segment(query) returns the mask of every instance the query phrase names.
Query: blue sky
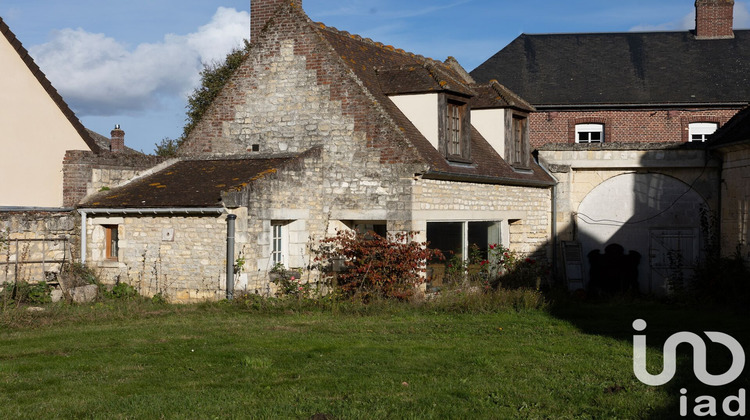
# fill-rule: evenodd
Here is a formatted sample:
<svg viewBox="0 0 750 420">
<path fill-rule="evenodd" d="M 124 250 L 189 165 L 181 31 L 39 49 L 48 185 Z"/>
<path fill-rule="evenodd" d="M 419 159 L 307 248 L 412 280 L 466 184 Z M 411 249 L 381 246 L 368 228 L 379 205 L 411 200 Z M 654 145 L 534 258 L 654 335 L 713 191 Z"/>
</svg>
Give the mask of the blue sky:
<svg viewBox="0 0 750 420">
<path fill-rule="evenodd" d="M 249 35 L 249 0 L 65 0 L 0 0 L 0 14 L 87 128 L 108 136 L 115 124 L 120 124 L 126 133 L 126 145 L 150 153 L 156 143 L 165 137 L 178 138 L 184 125 L 186 97 L 199 82 L 198 73 L 204 63 L 220 59 Z M 694 0 L 523 0 L 303 0 L 303 8 L 313 20 L 413 52 L 441 60 L 453 55 L 469 72 L 522 33 L 607 32 L 693 29 L 694 21 Z M 735 28 L 750 28 L 750 0 L 735 3 Z"/>
</svg>

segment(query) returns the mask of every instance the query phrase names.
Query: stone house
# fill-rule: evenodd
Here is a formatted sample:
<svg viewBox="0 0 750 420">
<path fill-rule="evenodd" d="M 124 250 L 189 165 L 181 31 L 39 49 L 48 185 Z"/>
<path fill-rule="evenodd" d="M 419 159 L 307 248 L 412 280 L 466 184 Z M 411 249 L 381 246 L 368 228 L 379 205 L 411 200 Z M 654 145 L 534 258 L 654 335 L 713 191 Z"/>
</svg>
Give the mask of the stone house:
<svg viewBox="0 0 750 420">
<path fill-rule="evenodd" d="M 665 278 L 676 264 L 689 271 L 701 255 L 700 208 L 707 208 L 719 215 L 722 211 L 719 193 L 720 161 L 707 154 L 701 142 L 749 103 L 750 31 L 732 29 L 734 0 L 697 0 L 695 31 L 521 35 L 469 74 L 480 83 L 496 79 L 529 101 L 538 110 L 529 116 L 531 144 L 558 181 L 555 202 L 555 230 L 570 264 L 566 266 L 571 289 L 586 286 L 591 269 L 586 255 L 598 256 L 610 244 L 616 252 L 631 251 L 636 260 L 640 256 L 638 279 L 642 292 L 666 293 Z M 681 254 L 681 263 L 673 261 L 676 254 Z"/>
<path fill-rule="evenodd" d="M 79 219 L 73 209 L 80 199 L 105 185 L 114 185 L 132 177 L 141 169 L 152 167 L 159 159 L 144 156 L 124 146 L 124 131 L 117 129 L 112 131 L 113 139 L 104 137 L 85 128 L 52 85 L 5 22 L 0 17 L 0 90 L 2 97 L 0 108 L 0 182 L 0 286 L 7 281 L 41 281 L 59 272 L 62 260 L 69 262 L 77 257 L 76 223 Z"/>
<path fill-rule="evenodd" d="M 533 107 L 496 81 L 477 85 L 452 57 L 443 63 L 312 22 L 296 0 L 252 0 L 251 5 L 251 47 L 247 57 L 181 147 L 179 158 L 156 167 L 122 186 L 86 198 L 79 208 L 83 218 L 82 256 L 109 281 L 127 281 L 146 294 L 162 293 L 172 300 L 191 301 L 224 297 L 228 264 L 242 266 L 232 283 L 236 289 L 263 294 L 274 293 L 267 274 L 276 265 L 306 269 L 311 261 L 310 246 L 339 229 L 373 230 L 378 233 L 417 232 L 417 240 L 429 240 L 437 247 L 466 258 L 470 243 L 486 250 L 490 243 L 502 243 L 521 252 L 546 258 L 552 238 L 550 214 L 553 180 L 531 155 L 528 119 Z M 226 257 L 229 225 L 236 216 L 234 239 L 236 253 Z M 314 273 L 305 270 L 304 278 L 314 281 Z"/>
</svg>

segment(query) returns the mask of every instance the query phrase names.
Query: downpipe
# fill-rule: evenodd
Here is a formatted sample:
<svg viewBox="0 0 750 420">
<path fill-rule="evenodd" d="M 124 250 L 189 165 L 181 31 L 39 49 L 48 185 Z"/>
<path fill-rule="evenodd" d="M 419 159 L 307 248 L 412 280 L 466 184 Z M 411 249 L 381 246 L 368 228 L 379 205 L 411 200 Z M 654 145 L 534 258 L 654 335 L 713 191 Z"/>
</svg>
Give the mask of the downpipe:
<svg viewBox="0 0 750 420">
<path fill-rule="evenodd" d="M 234 259 L 235 237 L 235 223 L 237 216 L 233 214 L 227 214 L 227 243 L 226 266 L 226 296 L 227 300 L 232 300 L 234 293 Z"/>
</svg>

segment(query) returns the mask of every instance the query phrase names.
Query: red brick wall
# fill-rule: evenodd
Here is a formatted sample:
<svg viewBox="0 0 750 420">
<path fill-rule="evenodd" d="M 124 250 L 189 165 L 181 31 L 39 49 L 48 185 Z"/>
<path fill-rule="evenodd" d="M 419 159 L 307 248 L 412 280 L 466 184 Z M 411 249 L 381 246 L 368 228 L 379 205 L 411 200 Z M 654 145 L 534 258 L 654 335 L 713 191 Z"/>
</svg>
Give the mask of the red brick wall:
<svg viewBox="0 0 750 420">
<path fill-rule="evenodd" d="M 733 23 L 733 12 L 734 0 L 698 0 L 696 3 L 696 36 L 699 38 L 729 38 L 733 37 L 733 33 L 732 29 Z"/>
<path fill-rule="evenodd" d="M 259 34 L 267 22 L 273 15 L 276 10 L 283 4 L 292 2 L 297 6 L 301 8 L 302 6 L 302 0 L 251 0 L 251 41 L 255 41 L 255 37 Z"/>
<path fill-rule="evenodd" d="M 104 152 L 98 154 L 88 151 L 70 151 L 66 152 L 63 162 L 63 206 L 72 207 L 79 203 L 87 194 L 87 186 L 91 181 L 93 169 L 105 169 L 142 170 L 150 168 L 167 159 L 162 157 L 134 154 L 127 154 Z"/>
<path fill-rule="evenodd" d="M 575 125 L 583 123 L 600 123 L 605 125 L 605 142 L 686 142 L 688 138 L 688 124 L 694 122 L 715 122 L 722 125 L 736 113 L 738 109 L 682 109 L 678 110 L 617 110 L 595 111 L 557 111 L 532 113 L 530 117 L 530 141 L 533 148 L 549 143 L 575 143 Z"/>
</svg>

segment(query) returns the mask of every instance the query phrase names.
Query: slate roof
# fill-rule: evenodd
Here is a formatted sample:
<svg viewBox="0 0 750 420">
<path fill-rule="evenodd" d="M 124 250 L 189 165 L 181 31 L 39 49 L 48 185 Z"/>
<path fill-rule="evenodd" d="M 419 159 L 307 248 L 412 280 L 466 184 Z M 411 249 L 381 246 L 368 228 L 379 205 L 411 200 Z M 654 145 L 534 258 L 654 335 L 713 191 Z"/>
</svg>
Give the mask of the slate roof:
<svg viewBox="0 0 750 420">
<path fill-rule="evenodd" d="M 319 32 L 335 51 L 342 61 L 356 76 L 368 92 L 397 125 L 410 143 L 414 146 L 423 162 L 431 168 L 425 176 L 433 175 L 445 179 L 469 180 L 473 182 L 504 183 L 545 186 L 553 185 L 554 180 L 532 161 L 530 171 L 517 171 L 506 162 L 472 126 L 470 165 L 452 165 L 419 131 L 388 97 L 389 94 L 407 94 L 444 92 L 463 96 L 487 107 L 510 107 L 528 111 L 534 108 L 506 88 L 497 84 L 482 86 L 474 83 L 456 70 L 450 60 L 445 63 L 414 54 L 317 23 L 311 23 L 312 27 Z"/>
<path fill-rule="evenodd" d="M 604 105 L 679 104 L 746 104 L 750 99 L 750 30 L 736 30 L 734 39 L 696 40 L 693 32 L 671 32 L 564 34 L 521 35 L 469 74 L 479 83 L 495 79 L 536 106 Z"/>
<path fill-rule="evenodd" d="M 58 107 L 87 145 L 91 151 L 98 153 L 100 151 L 100 147 L 63 99 L 34 61 L 22 44 L 0 16 L 0 32 L 5 37 L 16 52 L 50 97 Z"/>
<path fill-rule="evenodd" d="M 198 207 L 222 207 L 222 192 L 239 191 L 259 179 L 272 175 L 298 159 L 302 155 L 288 155 L 269 157 L 222 159 L 195 159 L 179 161 L 150 175 L 135 180 L 125 185 L 91 197 L 79 206 L 85 208 L 131 208 Z"/>
</svg>

